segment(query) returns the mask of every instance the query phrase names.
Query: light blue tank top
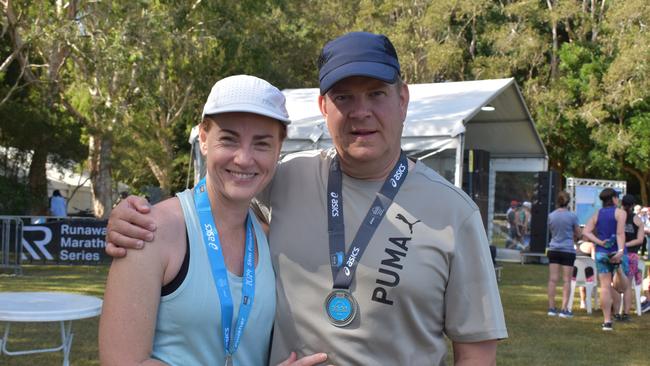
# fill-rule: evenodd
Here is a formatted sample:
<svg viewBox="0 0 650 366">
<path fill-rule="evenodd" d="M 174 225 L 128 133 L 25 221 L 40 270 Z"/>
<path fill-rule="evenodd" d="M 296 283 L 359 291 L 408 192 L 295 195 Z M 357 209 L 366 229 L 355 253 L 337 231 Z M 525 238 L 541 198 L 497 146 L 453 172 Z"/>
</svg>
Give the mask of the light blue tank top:
<svg viewBox="0 0 650 366">
<path fill-rule="evenodd" d="M 199 220 L 195 209 L 192 190 L 187 190 L 177 194 L 182 207 L 189 238 L 190 258 L 188 271 L 182 284 L 172 293 L 162 297 L 159 306 L 155 331 L 152 357 L 172 365 L 223 365 L 225 358 L 221 321 L 219 298 L 213 281 L 209 262 L 201 234 Z M 233 358 L 234 365 L 248 366 L 267 365 L 271 331 L 275 312 L 275 278 L 272 266 L 266 237 L 253 213 L 249 212 L 253 222 L 258 251 L 258 262 L 255 272 L 255 296 L 253 306 L 239 346 Z M 228 279 L 234 303 L 234 313 L 233 326 L 236 321 L 241 300 L 242 278 L 229 272 Z"/>
</svg>

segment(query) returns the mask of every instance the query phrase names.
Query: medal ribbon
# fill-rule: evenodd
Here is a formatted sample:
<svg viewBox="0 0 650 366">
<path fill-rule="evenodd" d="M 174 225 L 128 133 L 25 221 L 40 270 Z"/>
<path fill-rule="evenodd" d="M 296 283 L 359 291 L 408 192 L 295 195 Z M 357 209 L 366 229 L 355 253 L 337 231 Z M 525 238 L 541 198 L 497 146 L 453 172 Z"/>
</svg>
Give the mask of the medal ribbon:
<svg viewBox="0 0 650 366">
<path fill-rule="evenodd" d="M 386 212 L 407 176 L 408 172 L 408 159 L 402 150 L 399 159 L 376 196 L 358 230 L 347 253 L 343 256 L 345 249 L 345 238 L 343 214 L 342 189 L 342 173 L 338 156 L 334 157 L 330 165 L 326 200 L 328 207 L 328 231 L 331 265 L 334 287 L 338 289 L 349 289 L 359 261 Z"/>
<path fill-rule="evenodd" d="M 224 259 L 217 230 L 212 213 L 206 185 L 204 177 L 194 188 L 195 206 L 199 217 L 203 239 L 207 251 L 214 283 L 218 293 L 221 307 L 221 318 L 224 348 L 227 357 L 235 353 L 238 347 L 252 308 L 255 290 L 254 246 L 252 220 L 249 213 L 246 220 L 246 234 L 244 264 L 242 284 L 242 299 L 239 310 L 234 334 L 232 336 L 233 300 L 229 286 L 227 270 Z"/>
</svg>

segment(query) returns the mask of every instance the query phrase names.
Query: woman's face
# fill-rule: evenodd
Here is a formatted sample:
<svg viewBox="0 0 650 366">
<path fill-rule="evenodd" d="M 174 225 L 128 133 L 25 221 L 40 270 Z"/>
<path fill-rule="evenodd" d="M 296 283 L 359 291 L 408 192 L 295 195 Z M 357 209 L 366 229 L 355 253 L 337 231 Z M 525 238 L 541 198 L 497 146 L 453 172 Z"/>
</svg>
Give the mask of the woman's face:
<svg viewBox="0 0 650 366">
<path fill-rule="evenodd" d="M 277 163 L 282 142 L 281 135 L 282 126 L 280 122 L 274 119 L 256 114 L 239 112 L 219 114 L 213 117 L 211 122 L 201 124 L 200 135 L 200 143 L 202 154 L 206 156 L 208 188 L 219 197 L 234 202 L 249 203 L 251 199 L 261 191 L 272 179 Z"/>
</svg>

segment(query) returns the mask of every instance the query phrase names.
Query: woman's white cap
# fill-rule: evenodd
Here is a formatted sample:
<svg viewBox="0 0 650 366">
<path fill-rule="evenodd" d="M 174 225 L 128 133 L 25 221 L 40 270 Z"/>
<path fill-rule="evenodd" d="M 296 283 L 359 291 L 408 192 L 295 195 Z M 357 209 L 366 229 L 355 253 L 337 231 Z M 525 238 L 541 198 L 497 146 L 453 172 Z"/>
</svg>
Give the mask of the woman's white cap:
<svg viewBox="0 0 650 366">
<path fill-rule="evenodd" d="M 257 114 L 269 117 L 280 121 L 287 125 L 290 123 L 289 117 L 285 105 L 285 97 L 279 89 L 262 79 L 248 75 L 235 75 L 217 81 L 212 88 L 204 107 L 202 116 L 231 112 L 244 112 Z"/>
</svg>

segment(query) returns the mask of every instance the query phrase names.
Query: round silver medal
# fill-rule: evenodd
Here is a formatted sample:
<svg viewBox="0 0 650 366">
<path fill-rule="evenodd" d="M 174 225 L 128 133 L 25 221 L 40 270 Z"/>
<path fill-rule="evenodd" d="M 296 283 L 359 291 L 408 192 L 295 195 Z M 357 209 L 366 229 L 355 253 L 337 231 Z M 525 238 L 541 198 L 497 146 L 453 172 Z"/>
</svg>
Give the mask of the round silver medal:
<svg viewBox="0 0 650 366">
<path fill-rule="evenodd" d="M 341 289 L 334 289 L 327 297 L 324 304 L 325 313 L 326 313 L 329 320 L 334 326 L 340 327 L 344 327 L 351 323 L 357 315 L 358 309 L 358 305 L 356 301 L 349 291 Z"/>
</svg>

